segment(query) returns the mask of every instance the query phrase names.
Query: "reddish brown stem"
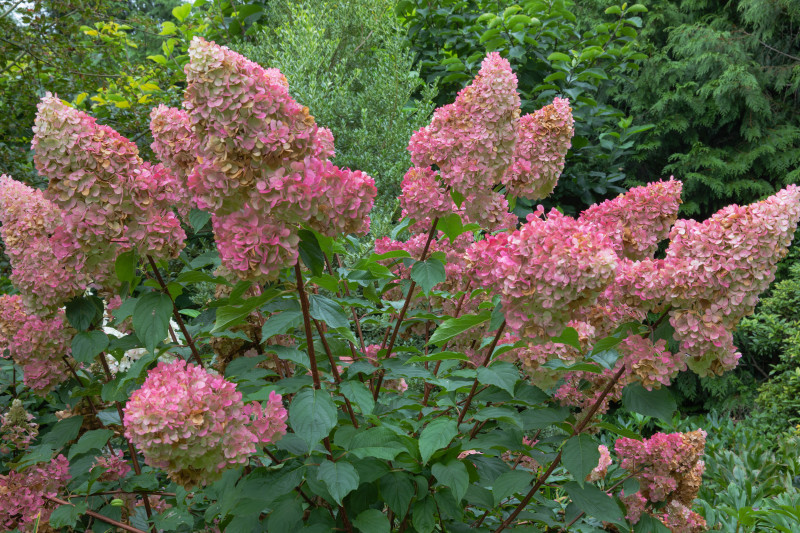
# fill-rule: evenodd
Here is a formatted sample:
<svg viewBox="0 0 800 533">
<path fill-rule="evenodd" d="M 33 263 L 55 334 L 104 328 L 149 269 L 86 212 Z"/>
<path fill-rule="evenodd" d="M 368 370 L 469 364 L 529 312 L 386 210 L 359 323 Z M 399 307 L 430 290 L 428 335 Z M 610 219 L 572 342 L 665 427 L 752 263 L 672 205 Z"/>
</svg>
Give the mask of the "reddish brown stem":
<svg viewBox="0 0 800 533">
<path fill-rule="evenodd" d="M 294 268 L 296 277 L 297 290 L 299 294 L 303 316 L 305 333 L 307 342 L 307 349 L 310 362 L 312 377 L 315 389 L 320 389 L 321 385 L 313 343 L 313 335 L 311 327 L 310 307 L 307 295 L 304 288 L 303 277 L 300 266 L 299 259 Z"/>
<path fill-rule="evenodd" d="M 386 346 L 386 337 L 384 337 L 384 342 L 380 349 L 386 348 L 385 358 L 390 358 L 397 336 L 412 298 L 416 284 L 414 280 L 411 281 L 405 301 L 400 313 L 397 318 L 394 329 L 388 344 Z M 436 233 L 436 228 L 438 221 L 438 217 L 433 220 L 431 229 L 419 261 L 424 261 L 426 257 L 432 241 Z M 378 374 L 377 382 L 373 394 L 375 401 L 377 399 L 384 376 L 384 372 L 382 368 Z"/>
<path fill-rule="evenodd" d="M 491 360 L 492 355 L 506 326 L 506 322 L 505 319 L 500 326 L 492 342 L 489 347 L 481 366 L 486 367 Z M 466 413 L 470 406 L 471 402 L 475 395 L 479 384 L 478 379 L 476 378 L 467 397 L 464 405 L 458 417 L 457 423 L 459 426 L 462 422 Z"/>
<path fill-rule="evenodd" d="M 141 469 L 134 446 L 127 437 L 125 439 L 127 444 L 133 467 L 136 475 L 141 475 Z M 106 360 L 105 353 L 101 352 L 98 357 L 104 370 L 106 377 L 106 381 L 109 382 L 113 379 L 110 369 Z M 145 509 L 148 519 L 152 518 L 152 511 L 148 496 L 143 492 L 138 493 L 142 496 Z M 123 423 L 124 415 L 120 401 L 115 401 L 114 403 L 121 423 Z M 155 526 L 152 526 L 153 533 L 156 532 Z"/>
<path fill-rule="evenodd" d="M 193 357 L 198 365 L 202 368 L 203 364 L 201 357 L 192 337 L 191 336 L 188 331 L 177 307 L 159 270 L 155 261 L 152 256 L 147 255 L 147 259 L 162 290 L 163 294 L 167 295 L 172 303 L 173 311 L 173 315 L 185 339 L 191 350 Z"/>
<path fill-rule="evenodd" d="M 134 527 L 112 519 L 90 510 L 88 510 L 81 513 L 119 528 L 134 533 L 148 533 L 145 531 Z M 60 505 L 72 505 L 74 504 L 56 497 L 45 495 L 45 498 Z"/>
<path fill-rule="evenodd" d="M 509 527 L 516 518 L 530 501 L 552 473 L 561 461 L 562 453 L 560 449 L 557 455 L 547 470 L 543 473 L 529 492 L 519 503 L 509 516 L 493 533 L 498 533 Z M 614 376 L 590 409 L 586 416 L 574 429 L 570 437 L 579 434 L 588 424 L 625 371 L 624 364 Z"/>
<path fill-rule="evenodd" d="M 320 324 L 315 318 L 313 321 L 318 333 L 331 366 L 334 379 L 337 384 L 341 383 L 341 380 L 339 372 L 331 350 Z M 355 428 L 358 429 L 359 426 L 354 413 L 352 406 L 347 398 L 343 396 L 345 404 L 346 410 Z"/>
</svg>

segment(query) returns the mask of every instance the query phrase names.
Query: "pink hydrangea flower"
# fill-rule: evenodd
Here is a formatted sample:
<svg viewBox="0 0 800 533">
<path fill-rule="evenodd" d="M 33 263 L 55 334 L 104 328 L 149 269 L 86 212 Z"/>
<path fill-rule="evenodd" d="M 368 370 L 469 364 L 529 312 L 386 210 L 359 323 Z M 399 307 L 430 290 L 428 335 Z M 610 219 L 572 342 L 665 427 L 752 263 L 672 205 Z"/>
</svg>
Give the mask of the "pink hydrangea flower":
<svg viewBox="0 0 800 533">
<path fill-rule="evenodd" d="M 702 429 L 686 433 L 656 434 L 649 439 L 641 440 L 625 438 L 616 439 L 615 451 L 620 461 L 620 466 L 634 474 L 640 484 L 640 489 L 637 493 L 628 495 L 622 493 L 622 498 L 628 507 L 628 519 L 635 523 L 639 521 L 642 513 L 647 512 L 661 519 L 666 524 L 674 523 L 682 531 L 690 532 L 704 531 L 705 523 L 695 514 L 690 509 L 700 487 L 704 466 L 702 459 L 704 451 L 706 434 Z M 657 514 L 651 504 L 665 502 L 666 516 L 662 512 Z"/>
<path fill-rule="evenodd" d="M 586 481 L 593 482 L 599 481 L 601 479 L 605 478 L 609 467 L 613 463 L 607 446 L 603 445 L 599 445 L 598 448 L 600 455 L 598 466 L 594 468 L 586 478 Z"/>
<path fill-rule="evenodd" d="M 486 190 L 498 182 L 511 163 L 516 139 L 516 124 L 520 111 L 520 101 L 517 91 L 517 80 L 507 60 L 494 51 L 485 58 L 477 76 L 472 83 L 460 91 L 454 103 L 439 108 L 435 111 L 431 124 L 412 134 L 408 147 L 413 164 L 418 167 L 438 166 L 444 183 L 461 193 Z"/>
<path fill-rule="evenodd" d="M 95 462 L 92 468 L 99 468 L 105 471 L 99 477 L 100 481 L 110 482 L 119 480 L 125 477 L 131 470 L 129 463 L 125 459 L 122 450 L 115 450 L 113 454 L 111 453 L 96 457 Z"/>
<path fill-rule="evenodd" d="M 71 353 L 71 342 L 74 330 L 66 324 L 63 310 L 50 317 L 41 317 L 26 313 L 22 299 L 19 295 L 0 295 L 0 356 L 7 349 L 13 360 L 23 368 L 25 384 L 38 395 L 45 396 L 53 387 L 69 378 L 62 360 Z"/>
<path fill-rule="evenodd" d="M 656 182 L 640 187 L 635 187 L 613 199 L 592 206 L 581 213 L 579 220 L 592 224 L 600 231 L 612 238 L 615 243 L 615 248 L 621 256 L 635 260 L 652 258 L 660 241 L 666 239 L 671 227 L 676 220 L 681 200 L 682 182 L 673 179 L 663 182 Z"/>
<path fill-rule="evenodd" d="M 558 336 L 569 321 L 574 309 L 592 304 L 602 290 L 613 280 L 617 264 L 617 257 L 608 238 L 576 220 L 553 210 L 547 216 L 542 208 L 528 216 L 527 221 L 520 229 L 509 234 L 497 234 L 475 243 L 467 252 L 467 258 L 473 268 L 472 273 L 478 283 L 500 295 L 506 320 L 511 328 L 520 332 L 520 336 L 533 339 L 542 336 Z"/>
<path fill-rule="evenodd" d="M 234 384 L 195 365 L 178 360 L 169 364 L 161 363 L 149 373 L 141 388 L 134 392 L 124 410 L 124 422 L 127 438 L 141 450 L 148 464 L 166 470 L 171 479 L 184 486 L 204 485 L 217 479 L 225 468 L 245 463 L 256 450 L 256 443 L 273 442 L 285 433 L 286 411 L 280 405 L 280 396 L 272 395 L 264 408 L 257 404 L 245 407 Z"/>
<path fill-rule="evenodd" d="M 568 100 L 561 98 L 555 98 L 553 103 L 519 119 L 516 129 L 517 140 L 512 164 L 504 173 L 501 180 L 510 194 L 536 200 L 545 198 L 551 194 L 564 167 L 566 154 L 571 146 L 571 139 L 574 133 L 574 122 Z"/>
<path fill-rule="evenodd" d="M 60 256 L 65 244 L 61 239 L 72 240 L 62 232 L 63 219 L 61 210 L 55 204 L 44 198 L 43 193 L 3 174 L 0 178 L 0 234 L 12 266 L 11 281 L 20 290 L 27 309 L 36 313 L 47 314 L 53 312 L 74 296 L 81 293 L 90 281 L 80 261 L 64 262 Z M 74 245 L 74 241 L 67 243 L 68 247 Z"/>
<path fill-rule="evenodd" d="M 11 471 L 6 475 L 0 475 L 0 527 L 8 531 L 16 529 L 27 530 L 36 522 L 37 518 L 44 523 L 49 519 L 50 515 L 56 504 L 49 501 L 46 497 L 55 497 L 66 484 L 70 477 L 68 460 L 62 454 L 48 463 L 30 466 L 21 472 Z"/>
</svg>

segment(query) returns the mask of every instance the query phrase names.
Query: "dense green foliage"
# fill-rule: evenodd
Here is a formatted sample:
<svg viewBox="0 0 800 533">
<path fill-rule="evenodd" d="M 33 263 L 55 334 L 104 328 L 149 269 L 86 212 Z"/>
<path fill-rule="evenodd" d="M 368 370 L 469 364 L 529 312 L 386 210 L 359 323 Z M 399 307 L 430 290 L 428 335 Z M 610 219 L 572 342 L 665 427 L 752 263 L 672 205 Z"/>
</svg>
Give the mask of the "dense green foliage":
<svg viewBox="0 0 800 533">
<path fill-rule="evenodd" d="M 634 139 L 648 126 L 637 126 L 612 104 L 610 96 L 618 85 L 638 69 L 637 63 L 646 57 L 638 51 L 638 33 L 646 8 L 640 4 L 615 5 L 608 9 L 600 22 L 588 24 L 577 19 L 578 6 L 572 1 L 556 0 L 518 2 L 502 1 L 463 2 L 450 0 L 431 4 L 425 0 L 405 0 L 398 3 L 397 11 L 405 19 L 409 29 L 409 36 L 426 80 L 439 82 L 439 103 L 448 102 L 474 76 L 487 52 L 496 51 L 509 60 L 518 76 L 523 113 L 530 113 L 550 103 L 555 96 L 569 98 L 572 105 L 576 131 L 571 152 L 552 201 L 571 211 L 579 210 L 599 200 L 623 191 L 628 156 L 634 153 Z M 519 214 L 525 214 L 531 203 L 521 198 Z"/>
<path fill-rule="evenodd" d="M 673 174 L 685 183 L 685 214 L 706 216 L 722 206 L 733 202 L 744 203 L 767 194 L 788 183 L 797 182 L 800 175 L 800 116 L 796 111 L 800 86 L 800 41 L 796 29 L 800 23 L 800 4 L 792 0 L 743 0 L 724 2 L 701 0 L 661 0 L 648 4 L 649 11 L 641 36 L 642 46 L 648 55 L 633 85 L 622 101 L 626 109 L 639 120 L 655 123 L 655 127 L 638 146 L 640 165 L 635 174 L 641 182 Z"/>
<path fill-rule="evenodd" d="M 333 130 L 337 151 L 334 161 L 338 166 L 363 170 L 375 178 L 379 193 L 379 211 L 392 215 L 402 176 L 411 164 L 406 148 L 411 133 L 426 124 L 433 109 L 433 88 L 425 86 L 412 67 L 412 58 L 401 27 L 395 21 L 390 0 L 355 0 L 341 5 L 330 2 L 311 1 L 307 2 L 282 1 L 271 4 L 268 20 L 250 43 L 239 44 L 235 49 L 266 67 L 279 68 L 290 82 L 292 95 L 301 103 L 310 107 L 318 123 Z"/>
</svg>

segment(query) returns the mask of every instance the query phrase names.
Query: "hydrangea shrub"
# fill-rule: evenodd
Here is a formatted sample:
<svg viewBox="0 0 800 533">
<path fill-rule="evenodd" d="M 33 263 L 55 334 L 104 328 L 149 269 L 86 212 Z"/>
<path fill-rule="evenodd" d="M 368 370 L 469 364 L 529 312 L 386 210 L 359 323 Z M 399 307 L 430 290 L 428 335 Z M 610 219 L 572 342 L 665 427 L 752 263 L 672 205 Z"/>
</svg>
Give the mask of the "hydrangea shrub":
<svg viewBox="0 0 800 533">
<path fill-rule="evenodd" d="M 139 531 L 500 531 L 527 526 L 536 529 L 700 532 L 711 526 L 692 507 L 702 479 L 705 432 L 657 433 L 646 439 L 603 418 L 610 406 L 670 421 L 675 405 L 665 388 L 682 370 L 716 375 L 736 366 L 739 356 L 730 334 L 770 283 L 800 219 L 800 189 L 793 185 L 753 205 L 727 207 L 706 221 L 676 220 L 683 186 L 673 178 L 639 187 L 573 217 L 539 207 L 522 222 L 508 210 L 518 197 L 542 199 L 552 192 L 568 154 L 574 125 L 569 101 L 564 98 L 522 117 L 516 77 L 499 53 L 488 54 L 476 79 L 409 140 L 412 165 L 402 183 L 402 223 L 364 256 L 354 235 L 366 235 L 376 189 L 370 175 L 334 166 L 335 140 L 291 94 L 290 80 L 221 46 L 196 38 L 190 47 L 183 109 L 155 108 L 150 117 L 157 162 L 142 161 L 133 143 L 50 94 L 43 99 L 34 129 L 37 169 L 50 182 L 45 192 L 0 177 L 0 232 L 11 260 L 16 294 L 0 296 L 0 345 L 10 402 L 2 414 L 0 495 L 0 520 L 6 528 L 30 532 L 38 527 Z M 212 221 L 215 251 L 192 258 L 184 249 L 187 233 Z M 199 304 L 183 297 L 213 285 L 215 297 Z"/>
</svg>

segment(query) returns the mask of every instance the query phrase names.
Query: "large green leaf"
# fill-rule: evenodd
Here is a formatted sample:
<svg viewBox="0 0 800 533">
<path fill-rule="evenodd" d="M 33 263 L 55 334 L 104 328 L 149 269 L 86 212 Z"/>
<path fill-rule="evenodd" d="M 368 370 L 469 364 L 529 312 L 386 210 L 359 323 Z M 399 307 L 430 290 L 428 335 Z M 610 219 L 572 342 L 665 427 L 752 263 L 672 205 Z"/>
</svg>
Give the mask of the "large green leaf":
<svg viewBox="0 0 800 533">
<path fill-rule="evenodd" d="M 574 436 L 567 440 L 562 449 L 562 461 L 564 465 L 574 478 L 579 485 L 583 486 L 585 479 L 594 468 L 598 466 L 600 455 L 597 444 L 591 436 L 584 434 L 580 434 Z"/>
<path fill-rule="evenodd" d="M 302 312 L 294 310 L 290 310 L 274 314 L 267 319 L 262 327 L 261 334 L 264 341 L 275 335 L 284 334 L 292 328 L 297 327 L 302 323 Z"/>
<path fill-rule="evenodd" d="M 506 391 L 513 396 L 516 383 L 519 378 L 519 372 L 516 366 L 508 362 L 496 362 L 487 367 L 479 367 L 477 370 L 477 376 L 479 383 L 487 385 L 494 385 Z"/>
<path fill-rule="evenodd" d="M 62 505 L 56 508 L 51 514 L 48 520 L 49 525 L 54 528 L 70 527 L 71 528 L 75 526 L 77 521 L 88 508 L 87 502 L 78 501 L 74 504 Z"/>
<path fill-rule="evenodd" d="M 98 330 L 78 332 L 72 340 L 72 356 L 77 361 L 86 364 L 91 364 L 99 354 L 100 354 L 108 347 L 109 343 L 108 336 L 103 332 Z"/>
<path fill-rule="evenodd" d="M 435 524 L 436 502 L 432 497 L 428 496 L 421 501 L 417 501 L 413 506 L 412 511 L 412 524 L 418 533 L 429 533 L 434 530 Z"/>
<path fill-rule="evenodd" d="M 666 422 L 670 422 L 674 413 L 677 408 L 675 401 L 668 389 L 664 388 L 648 391 L 639 383 L 634 383 L 627 386 L 623 391 L 622 402 L 624 407 L 629 410 L 644 415 L 656 417 Z"/>
<path fill-rule="evenodd" d="M 440 344 L 468 330 L 489 320 L 491 316 L 491 310 L 486 309 L 476 315 L 466 315 L 461 317 L 449 319 L 439 325 L 431 337 L 427 345 L 436 344 Z"/>
<path fill-rule="evenodd" d="M 375 402 L 371 393 L 364 384 L 359 381 L 343 381 L 340 385 L 340 392 L 351 402 L 358 406 L 361 410 L 362 414 L 367 415 L 372 414 L 375 406 Z"/>
<path fill-rule="evenodd" d="M 354 466 L 344 461 L 334 462 L 325 459 L 320 465 L 318 470 L 317 479 L 324 482 L 330 494 L 340 506 L 343 498 L 352 491 L 357 489 L 359 484 L 359 476 Z"/>
<path fill-rule="evenodd" d="M 415 491 L 414 486 L 411 481 L 408 474 L 404 472 L 392 472 L 380 478 L 379 483 L 380 494 L 382 499 L 397 516 L 404 517 Z"/>
<path fill-rule="evenodd" d="M 437 463 L 432 466 L 432 473 L 442 486 L 448 487 L 452 490 L 457 502 L 460 502 L 465 495 L 469 484 L 469 475 L 463 462 L 457 459 L 453 459 L 446 463 Z"/>
<path fill-rule="evenodd" d="M 334 301 L 322 295 L 312 294 L 309 298 L 311 317 L 324 323 L 333 328 L 345 328 L 349 326 L 349 322 L 347 317 L 343 311 L 341 305 Z"/>
<path fill-rule="evenodd" d="M 76 297 L 66 303 L 65 309 L 66 317 L 70 324 L 79 331 L 85 331 L 93 324 L 99 321 L 102 316 L 103 310 L 102 302 L 96 296 L 83 296 Z"/>
<path fill-rule="evenodd" d="M 101 450 L 115 433 L 111 430 L 105 429 L 89 430 L 82 435 L 78 442 L 70 448 L 68 458 L 71 459 L 77 455 L 92 450 Z"/>
<path fill-rule="evenodd" d="M 432 455 L 437 451 L 447 446 L 450 442 L 458 433 L 456 422 L 443 417 L 434 420 L 424 428 L 420 435 L 419 442 L 419 447 L 422 460 L 422 464 L 426 464 Z"/>
<path fill-rule="evenodd" d="M 166 295 L 156 292 L 150 292 L 140 297 L 135 305 L 132 318 L 133 328 L 140 341 L 150 352 L 154 352 L 156 346 L 167 337 L 169 330 L 169 319 L 172 314 L 173 306 L 171 299 Z"/>
<path fill-rule="evenodd" d="M 328 436 L 331 430 L 336 426 L 337 418 L 337 412 L 336 407 L 328 392 L 314 389 L 304 389 L 296 394 L 289 408 L 289 423 L 295 433 L 307 443 L 309 450 L 313 449 L 324 437 Z"/>
<path fill-rule="evenodd" d="M 594 485 L 589 483 L 582 487 L 575 482 L 568 482 L 563 485 L 565 489 L 574 503 L 589 516 L 608 522 L 618 524 L 624 527 L 626 526 L 624 516 L 619 506 L 614 499 L 598 488 Z"/>
<path fill-rule="evenodd" d="M 369 509 L 360 513 L 353 521 L 354 526 L 364 533 L 390 533 L 390 524 L 387 516 L 377 509 Z"/>
<path fill-rule="evenodd" d="M 431 258 L 425 261 L 417 261 L 412 267 L 410 275 L 412 279 L 420 286 L 426 294 L 436 285 L 445 281 L 446 277 L 445 268 L 442 262 L 434 258 Z"/>
<path fill-rule="evenodd" d="M 531 484 L 535 477 L 529 472 L 522 470 L 512 470 L 502 474 L 494 480 L 492 487 L 492 491 L 494 498 L 495 505 L 499 505 L 502 501 L 511 496 L 516 494 L 527 493 Z"/>
</svg>

